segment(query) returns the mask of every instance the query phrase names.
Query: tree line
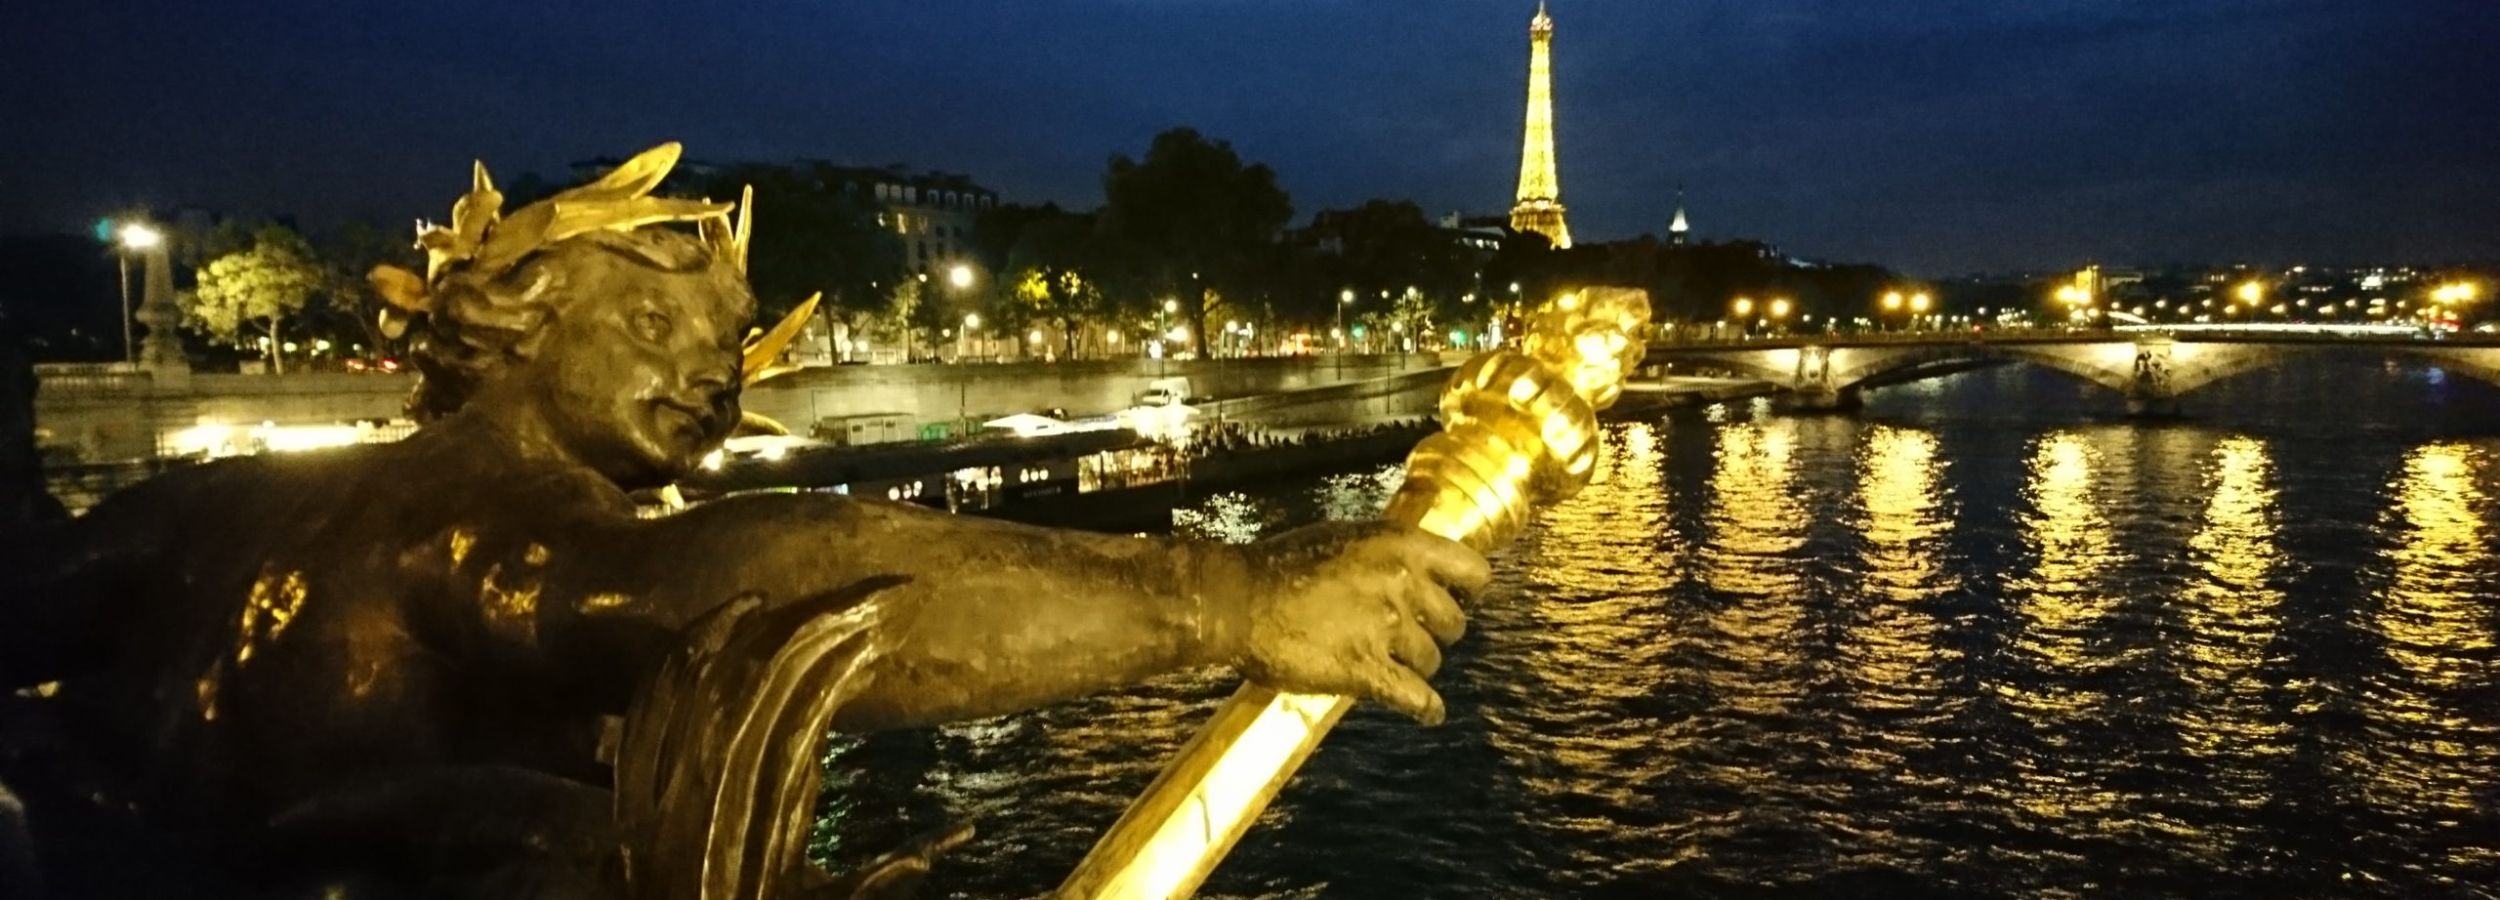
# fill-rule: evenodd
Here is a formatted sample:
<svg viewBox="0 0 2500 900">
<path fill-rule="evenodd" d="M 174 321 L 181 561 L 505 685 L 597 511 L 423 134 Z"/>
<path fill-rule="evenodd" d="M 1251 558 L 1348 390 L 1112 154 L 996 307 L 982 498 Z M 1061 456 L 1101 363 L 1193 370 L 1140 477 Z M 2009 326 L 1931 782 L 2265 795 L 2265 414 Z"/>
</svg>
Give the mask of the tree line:
<svg viewBox="0 0 2500 900">
<path fill-rule="evenodd" d="M 1173 352 L 1273 351 L 1294 334 L 1307 349 L 1366 335 L 1374 348 L 1393 331 L 1418 350 L 1467 343 L 1494 328 L 1516 331 L 1520 306 L 1576 285 L 1621 284 L 1649 289 L 1661 321 L 1710 321 L 1729 317 L 1732 297 L 1786 298 L 1796 325 L 1869 314 L 1871 299 L 1901 279 L 1877 266 L 1802 266 L 1753 241 L 1676 246 L 1649 237 L 1556 250 L 1539 235 L 1502 230 L 1491 249 L 1435 222 L 1411 200 L 1383 199 L 1314 213 L 1305 227 L 1288 230 L 1297 210 L 1273 170 L 1190 128 L 1157 134 L 1141 156 L 1114 155 L 1104 167 L 1101 203 L 1090 210 L 1006 203 L 979 212 L 961 259 L 909 267 L 902 240 L 854 169 L 823 161 L 682 166 L 662 192 L 731 199 L 751 185 L 756 197 L 749 275 L 767 323 L 810 294 L 823 292 L 825 314 L 861 334 L 880 333 L 911 347 L 937 347 L 968 321 L 1033 355 L 1077 356 L 1134 353 L 1158 338 Z M 261 358 L 273 371 L 304 362 L 391 357 L 405 348 L 375 323 L 381 304 L 361 276 L 379 263 L 421 267 L 406 230 L 356 223 L 310 237 L 277 222 L 228 223 L 172 237 L 191 284 L 182 296 L 186 326 L 205 339 L 210 352 Z M 542 198 L 562 185 L 528 173 L 505 185 L 511 208 Z M 973 273 L 961 287 L 947 277 L 957 264 Z"/>
</svg>

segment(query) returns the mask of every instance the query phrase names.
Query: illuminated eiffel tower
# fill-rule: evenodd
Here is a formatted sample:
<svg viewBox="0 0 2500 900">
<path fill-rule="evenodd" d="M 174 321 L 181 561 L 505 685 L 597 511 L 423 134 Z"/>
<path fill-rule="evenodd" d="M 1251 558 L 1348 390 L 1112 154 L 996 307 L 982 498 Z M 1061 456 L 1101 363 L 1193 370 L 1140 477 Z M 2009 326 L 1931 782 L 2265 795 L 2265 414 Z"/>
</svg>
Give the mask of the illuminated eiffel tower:
<svg viewBox="0 0 2500 900">
<path fill-rule="evenodd" d="M 1550 43 L 1554 25 L 1542 1 L 1530 26 L 1531 47 L 1526 118 L 1516 203 L 1510 215 L 1510 226 L 1517 231 L 1538 233 L 1548 237 L 1557 249 L 1572 246 L 1560 196 L 1554 141 L 1550 75 Z"/>
</svg>

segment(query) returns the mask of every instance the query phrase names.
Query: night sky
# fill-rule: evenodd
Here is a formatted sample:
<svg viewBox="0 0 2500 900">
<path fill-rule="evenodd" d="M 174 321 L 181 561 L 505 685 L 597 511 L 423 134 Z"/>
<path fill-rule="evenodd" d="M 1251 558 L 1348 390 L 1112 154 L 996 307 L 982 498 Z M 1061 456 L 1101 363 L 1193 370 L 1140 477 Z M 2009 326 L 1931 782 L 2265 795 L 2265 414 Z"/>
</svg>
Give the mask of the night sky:
<svg viewBox="0 0 2500 900">
<path fill-rule="evenodd" d="M 0 40 L 0 233 L 77 231 L 120 204 L 136 202 L 294 215 L 313 228 L 355 215 L 395 222 L 444 215 L 476 156 L 507 177 L 678 138 L 701 160 L 820 158 L 966 172 L 1013 201 L 1095 206 L 1105 160 L 1174 125 L 1191 125 L 1276 168 L 1300 215 L 1373 197 L 1412 198 L 1431 213 L 1506 211 L 1516 176 L 1530 0 L 1039 0 L 697 4 L 392 2 L 30 2 L 11 4 Z M 1881 262 L 1925 274 L 2067 266 L 2088 257 L 2118 261 L 2364 262 L 2500 259 L 2500 3 L 2466 0 L 1554 0 L 1562 196 L 1583 242 L 1662 232 L 1680 183 L 1700 237 L 1761 237 L 1803 257 Z"/>
</svg>

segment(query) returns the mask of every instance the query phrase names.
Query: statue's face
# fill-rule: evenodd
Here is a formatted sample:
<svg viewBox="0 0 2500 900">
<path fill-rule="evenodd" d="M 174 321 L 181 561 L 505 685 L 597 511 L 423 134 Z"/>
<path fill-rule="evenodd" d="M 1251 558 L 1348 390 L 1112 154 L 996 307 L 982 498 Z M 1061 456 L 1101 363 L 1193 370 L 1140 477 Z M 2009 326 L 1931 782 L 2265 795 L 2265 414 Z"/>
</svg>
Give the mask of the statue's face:
<svg viewBox="0 0 2500 900">
<path fill-rule="evenodd" d="M 544 403 L 542 419 L 566 450 L 627 488 L 658 486 L 683 475 L 731 433 L 739 418 L 741 339 L 755 311 L 752 294 L 742 277 L 724 265 L 686 274 L 658 271 L 606 253 L 572 254 L 564 290 L 573 296 L 559 304 L 552 321 L 535 339 L 533 357 L 518 374 L 524 402 Z"/>
</svg>

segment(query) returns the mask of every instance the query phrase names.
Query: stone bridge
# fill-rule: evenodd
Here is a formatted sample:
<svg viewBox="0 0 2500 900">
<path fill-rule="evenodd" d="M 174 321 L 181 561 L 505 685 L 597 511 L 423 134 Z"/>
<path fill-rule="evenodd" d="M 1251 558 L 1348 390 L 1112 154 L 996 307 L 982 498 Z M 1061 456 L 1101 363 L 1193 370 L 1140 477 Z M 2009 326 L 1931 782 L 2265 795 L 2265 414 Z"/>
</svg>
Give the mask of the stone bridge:
<svg viewBox="0 0 2500 900">
<path fill-rule="evenodd" d="M 2435 341 L 2415 338 L 2131 333 L 2096 332 L 2036 334 L 1922 334 L 1776 338 L 1727 343 L 1652 345 L 1648 363 L 1723 370 L 1774 384 L 1809 409 L 1852 408 L 1866 389 L 1944 375 L 1999 362 L 2022 362 L 2069 375 L 2120 392 L 2134 414 L 2175 414 L 2179 397 L 2234 375 L 2317 354 L 2367 354 L 2425 363 L 2464 377 L 2500 385 L 2500 342 L 2486 338 Z"/>
</svg>

